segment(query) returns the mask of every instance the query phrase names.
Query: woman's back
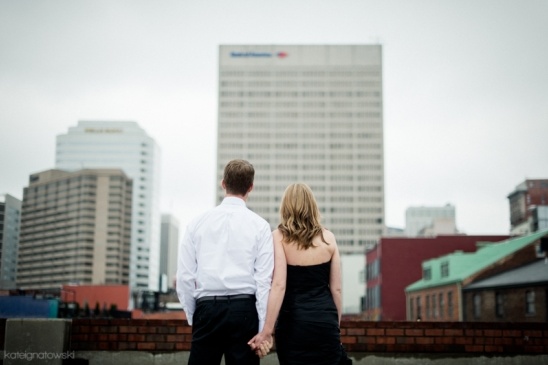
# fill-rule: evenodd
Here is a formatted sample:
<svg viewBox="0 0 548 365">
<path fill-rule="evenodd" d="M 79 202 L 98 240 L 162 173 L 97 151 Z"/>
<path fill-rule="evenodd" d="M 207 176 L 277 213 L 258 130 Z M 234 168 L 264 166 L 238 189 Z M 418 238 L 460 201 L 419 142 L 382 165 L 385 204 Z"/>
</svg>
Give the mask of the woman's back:
<svg viewBox="0 0 548 365">
<path fill-rule="evenodd" d="M 298 249 L 297 244 L 283 243 L 287 264 L 286 289 L 276 328 L 276 343 L 279 361 L 281 365 L 292 365 L 319 364 L 332 365 L 337 363 L 340 356 L 339 320 L 338 313 L 330 288 L 333 255 L 336 250 L 336 242 L 328 240 L 334 236 L 328 231 L 324 231 L 324 238 L 329 244 L 322 241 L 321 236 L 315 237 L 313 247 L 306 249 Z"/>
</svg>

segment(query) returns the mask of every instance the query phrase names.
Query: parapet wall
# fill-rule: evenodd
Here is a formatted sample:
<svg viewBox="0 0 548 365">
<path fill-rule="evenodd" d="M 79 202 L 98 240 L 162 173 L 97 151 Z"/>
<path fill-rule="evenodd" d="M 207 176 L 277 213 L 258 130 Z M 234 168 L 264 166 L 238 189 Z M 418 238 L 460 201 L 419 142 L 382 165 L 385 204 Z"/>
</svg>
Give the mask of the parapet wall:
<svg viewBox="0 0 548 365">
<path fill-rule="evenodd" d="M 381 322 L 343 321 L 341 325 L 342 342 L 357 364 L 365 363 L 365 358 L 373 356 L 382 357 L 413 358 L 432 357 L 468 359 L 463 363 L 472 365 L 474 358 L 482 364 L 503 362 L 481 362 L 483 358 L 504 358 L 510 361 L 503 363 L 514 364 L 510 358 L 525 357 L 529 359 L 527 363 L 548 363 L 548 332 L 548 326 L 544 323 L 423 322 Z M 129 358 L 146 354 L 150 356 L 187 356 L 190 349 L 191 337 L 191 327 L 183 320 L 88 319 L 72 319 L 67 326 L 69 343 L 65 347 L 76 354 L 83 354 L 89 359 L 97 354 L 108 356 L 124 354 Z M 0 330 L 3 335 L 6 330 L 6 319 L 0 319 Z M 1 350 L 10 351 L 3 346 L 10 335 L 6 331 L 4 341 L 0 341 Z"/>
<path fill-rule="evenodd" d="M 342 341 L 348 352 L 401 353 L 440 353 L 485 354 L 501 353 L 508 354 L 548 354 L 548 326 L 544 323 L 424 322 L 380 322 L 342 321 L 341 326 Z M 70 348 L 77 351 L 130 351 L 134 350 L 163 352 L 170 351 L 189 351 L 191 341 L 191 330 L 186 321 L 174 320 L 73 319 L 72 324 L 71 342 Z"/>
</svg>

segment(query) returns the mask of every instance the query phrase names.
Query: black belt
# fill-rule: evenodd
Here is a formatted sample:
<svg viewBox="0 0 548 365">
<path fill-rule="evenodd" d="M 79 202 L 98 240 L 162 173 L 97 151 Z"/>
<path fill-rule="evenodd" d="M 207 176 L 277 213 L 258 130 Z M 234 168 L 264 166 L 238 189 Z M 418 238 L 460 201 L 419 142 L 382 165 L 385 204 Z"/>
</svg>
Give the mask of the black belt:
<svg viewBox="0 0 548 365">
<path fill-rule="evenodd" d="M 249 294 L 237 294 L 239 295 L 219 296 L 207 296 L 196 299 L 196 304 L 198 304 L 205 301 L 229 301 L 234 300 L 251 299 L 255 299 L 255 295 Z"/>
</svg>

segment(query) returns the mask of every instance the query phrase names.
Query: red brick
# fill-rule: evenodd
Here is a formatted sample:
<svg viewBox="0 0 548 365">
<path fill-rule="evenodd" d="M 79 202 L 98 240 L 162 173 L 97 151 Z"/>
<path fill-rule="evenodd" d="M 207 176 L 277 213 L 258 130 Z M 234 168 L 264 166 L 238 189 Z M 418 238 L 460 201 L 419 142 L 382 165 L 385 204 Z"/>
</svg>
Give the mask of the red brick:
<svg viewBox="0 0 548 365">
<path fill-rule="evenodd" d="M 141 343 L 137 343 L 137 350 L 155 350 L 156 348 L 156 343 L 144 342 L 139 342 Z"/>
<path fill-rule="evenodd" d="M 465 347 L 465 351 L 468 352 L 484 352 L 484 346 L 480 345 L 468 345 L 466 346 Z"/>
<path fill-rule="evenodd" d="M 341 342 L 344 343 L 356 343 L 357 341 L 357 337 L 353 336 L 347 336 L 343 338 L 341 338 Z"/>
<path fill-rule="evenodd" d="M 386 335 L 391 336 L 403 336 L 404 334 L 404 330 L 402 329 L 386 329 Z"/>
<path fill-rule="evenodd" d="M 129 334 L 127 340 L 130 342 L 144 342 L 145 340 L 145 335 L 141 334 Z"/>
<path fill-rule="evenodd" d="M 146 334 L 156 333 L 157 331 L 157 327 L 151 326 L 140 326 L 137 331 L 139 332 L 137 333 L 148 333 Z"/>
<path fill-rule="evenodd" d="M 463 336 L 463 330 L 459 329 L 445 329 L 444 331 L 444 335 L 449 336 Z"/>
<path fill-rule="evenodd" d="M 439 329 L 426 329 L 425 332 L 425 336 L 443 336 L 444 332 L 443 331 L 445 330 Z"/>
<path fill-rule="evenodd" d="M 434 342 L 433 338 L 431 337 L 417 337 L 415 340 L 417 344 L 433 344 Z"/>
<path fill-rule="evenodd" d="M 397 337 L 396 340 L 397 343 L 400 344 L 415 344 L 415 337 Z"/>
<path fill-rule="evenodd" d="M 520 337 L 523 335 L 521 330 L 503 330 L 502 333 L 503 337 Z"/>
<path fill-rule="evenodd" d="M 364 335 L 365 333 L 365 329 L 361 328 L 350 328 L 346 330 L 346 335 Z"/>
<path fill-rule="evenodd" d="M 122 333 L 137 333 L 137 327 L 135 326 L 120 326 L 119 328 L 119 332 Z"/>
<path fill-rule="evenodd" d="M 166 342 L 181 342 L 183 340 L 183 336 L 177 335 L 166 335 Z"/>
<path fill-rule="evenodd" d="M 524 332 L 524 336 L 533 337 L 543 337 L 542 331 L 535 331 L 525 330 Z"/>
<path fill-rule="evenodd" d="M 423 336 L 423 330 L 419 329 L 406 329 L 405 331 L 405 335 L 408 336 Z"/>
<path fill-rule="evenodd" d="M 165 342 L 165 335 L 151 334 L 147 335 L 146 336 L 145 341 L 150 342 L 155 342 L 160 343 Z"/>
<path fill-rule="evenodd" d="M 395 337 L 377 337 L 376 341 L 378 345 L 379 344 L 395 344 L 396 342 L 396 341 Z"/>
<path fill-rule="evenodd" d="M 484 336 L 491 337 L 501 337 L 502 335 L 502 331 L 500 330 L 486 330 L 482 332 L 484 332 Z"/>
<path fill-rule="evenodd" d="M 176 328 L 176 333 L 181 334 L 191 334 L 192 332 L 192 331 L 191 327 L 187 326 L 180 326 Z"/>
<path fill-rule="evenodd" d="M 384 336 L 385 334 L 385 330 L 383 329 L 367 329 L 366 331 L 366 335 L 369 336 Z"/>
<path fill-rule="evenodd" d="M 137 346 L 137 343 L 133 342 L 119 342 L 118 345 L 118 350 L 122 351 L 127 350 L 136 350 Z"/>
<path fill-rule="evenodd" d="M 190 343 L 178 343 L 176 344 L 175 345 L 175 349 L 181 351 L 186 351 L 190 350 Z"/>
<path fill-rule="evenodd" d="M 157 343 L 156 346 L 156 350 L 174 350 L 175 348 L 175 344 L 173 343 Z"/>
<path fill-rule="evenodd" d="M 504 346 L 498 346 L 490 345 L 486 345 L 485 348 L 485 352 L 489 353 L 496 352 L 500 352 L 498 353 L 504 352 Z"/>
</svg>

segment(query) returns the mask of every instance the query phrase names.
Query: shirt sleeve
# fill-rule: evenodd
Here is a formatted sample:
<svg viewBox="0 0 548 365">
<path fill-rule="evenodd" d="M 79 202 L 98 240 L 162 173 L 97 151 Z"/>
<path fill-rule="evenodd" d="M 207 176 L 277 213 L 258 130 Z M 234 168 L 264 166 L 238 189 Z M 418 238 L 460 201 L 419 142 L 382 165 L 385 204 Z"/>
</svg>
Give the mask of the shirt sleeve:
<svg viewBox="0 0 548 365">
<path fill-rule="evenodd" d="M 271 230 L 269 225 L 267 223 L 261 233 L 258 246 L 258 253 L 255 262 L 254 276 L 257 288 L 256 295 L 256 305 L 259 318 L 259 331 L 262 331 L 265 323 L 267 307 L 268 296 L 271 286 L 274 264 L 273 241 Z"/>
<path fill-rule="evenodd" d="M 189 225 L 179 246 L 178 255 L 178 262 L 176 278 L 176 288 L 177 294 L 187 318 L 188 324 L 192 326 L 193 320 L 193 316 L 195 309 L 195 299 L 194 295 L 196 284 L 196 272 L 197 268 L 196 257 L 196 251 L 191 236 L 190 227 Z"/>
</svg>

